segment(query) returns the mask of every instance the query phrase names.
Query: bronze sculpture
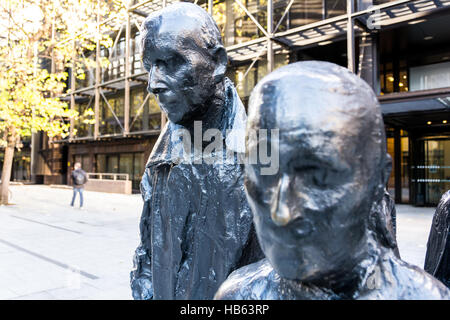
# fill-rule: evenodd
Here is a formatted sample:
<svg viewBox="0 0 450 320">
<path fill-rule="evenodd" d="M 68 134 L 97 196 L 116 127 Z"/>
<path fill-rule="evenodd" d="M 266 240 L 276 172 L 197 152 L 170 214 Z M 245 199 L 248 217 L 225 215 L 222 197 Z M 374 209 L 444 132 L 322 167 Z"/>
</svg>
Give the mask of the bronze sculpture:
<svg viewBox="0 0 450 320">
<path fill-rule="evenodd" d="M 244 138 L 235 132 L 245 129 L 246 115 L 243 106 L 231 81 L 225 77 L 227 55 L 222 43 L 220 32 L 212 17 L 203 9 L 191 3 L 177 3 L 150 15 L 143 23 L 142 45 L 144 66 L 149 73 L 148 90 L 156 95 L 160 106 L 169 119 L 150 155 L 141 184 L 141 188 L 144 204 L 140 225 L 141 242 L 135 253 L 134 268 L 131 273 L 131 286 L 134 299 L 212 299 L 215 292 L 232 270 L 263 258 L 257 241 L 252 222 L 252 217 L 243 188 L 243 165 L 239 163 L 239 157 L 244 150 Z M 223 142 L 223 152 L 216 150 L 220 157 L 227 153 L 227 161 L 213 161 L 202 153 L 205 149 L 205 133 L 215 128 L 220 137 L 214 142 Z M 180 150 L 187 151 L 188 157 L 180 156 Z M 179 149 L 180 144 L 187 149 Z M 200 132 L 200 141 L 196 136 Z M 192 149 L 192 134 L 194 145 Z"/>
<path fill-rule="evenodd" d="M 441 281 L 450 289 L 450 239 L 449 235 L 450 229 L 450 191 L 447 191 L 442 197 L 437 207 L 433 218 L 427 246 L 424 269 Z"/>
<path fill-rule="evenodd" d="M 450 291 L 440 282 L 422 270 L 397 258 L 389 241 L 389 228 L 383 226 L 382 200 L 384 195 L 384 187 L 389 176 L 391 163 L 386 155 L 384 124 L 377 99 L 369 85 L 346 69 L 331 63 L 311 61 L 294 63 L 280 68 L 268 75 L 256 86 L 251 95 L 247 131 L 265 129 L 279 129 L 280 171 L 275 175 L 261 175 L 261 164 L 245 164 L 245 185 L 260 245 L 267 258 L 234 271 L 222 285 L 216 294 L 215 299 L 450 299 Z M 251 153 L 260 143 L 252 136 L 247 137 L 247 152 Z"/>
<path fill-rule="evenodd" d="M 395 202 L 385 188 L 383 198 L 380 204 L 372 207 L 369 226 L 374 232 L 378 236 L 379 240 L 383 245 L 392 249 L 397 258 L 401 258 L 397 243 L 396 234 L 396 215 Z M 390 163 L 392 161 L 388 153 L 387 156 L 387 163 Z"/>
</svg>

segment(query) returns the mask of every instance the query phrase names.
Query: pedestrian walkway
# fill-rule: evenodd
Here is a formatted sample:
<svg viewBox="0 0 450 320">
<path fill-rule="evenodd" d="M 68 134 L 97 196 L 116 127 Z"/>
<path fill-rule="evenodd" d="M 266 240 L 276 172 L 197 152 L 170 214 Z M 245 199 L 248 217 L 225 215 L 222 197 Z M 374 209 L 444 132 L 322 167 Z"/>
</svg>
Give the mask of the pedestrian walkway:
<svg viewBox="0 0 450 320">
<path fill-rule="evenodd" d="M 435 208 L 423 207 L 415 207 L 407 205 L 396 205 L 397 217 L 397 240 L 400 253 L 402 259 L 423 269 L 425 259 L 426 247 Z"/>
<path fill-rule="evenodd" d="M 13 206 L 0 206 L 0 299 L 131 299 L 131 292 L 129 286 L 129 275 L 132 265 L 132 257 L 139 240 L 139 221 L 142 205 L 141 195 L 124 195 L 85 191 L 85 211 L 69 207 L 73 190 L 56 188 L 40 185 L 28 185 L 26 186 L 11 186 Z M 397 205 L 397 235 L 400 252 L 404 260 L 422 267 L 425 255 L 429 230 L 434 208 L 416 208 L 405 205 Z"/>
<path fill-rule="evenodd" d="M 129 284 L 129 275 L 132 265 L 132 256 L 139 240 L 138 226 L 142 203 L 141 195 L 131 195 L 111 194 L 85 191 L 85 210 L 70 207 L 72 189 L 58 189 L 40 185 L 28 186 L 11 186 L 13 205 L 0 207 L 0 299 L 131 299 Z"/>
</svg>

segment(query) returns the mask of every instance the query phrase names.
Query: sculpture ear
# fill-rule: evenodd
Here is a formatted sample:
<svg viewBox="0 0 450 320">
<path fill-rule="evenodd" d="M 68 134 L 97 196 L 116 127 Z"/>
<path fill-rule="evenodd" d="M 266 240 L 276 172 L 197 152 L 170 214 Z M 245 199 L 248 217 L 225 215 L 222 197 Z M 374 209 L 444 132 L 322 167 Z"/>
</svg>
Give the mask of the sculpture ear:
<svg viewBox="0 0 450 320">
<path fill-rule="evenodd" d="M 386 153 L 386 158 L 385 165 L 383 169 L 383 182 L 385 186 L 388 182 L 389 177 L 392 169 L 392 157 L 389 155 L 391 154 Z"/>
<path fill-rule="evenodd" d="M 215 83 L 219 83 L 220 82 L 224 79 L 228 61 L 226 50 L 223 46 L 219 46 L 214 49 L 213 56 L 216 63 L 216 67 L 213 74 Z"/>
</svg>

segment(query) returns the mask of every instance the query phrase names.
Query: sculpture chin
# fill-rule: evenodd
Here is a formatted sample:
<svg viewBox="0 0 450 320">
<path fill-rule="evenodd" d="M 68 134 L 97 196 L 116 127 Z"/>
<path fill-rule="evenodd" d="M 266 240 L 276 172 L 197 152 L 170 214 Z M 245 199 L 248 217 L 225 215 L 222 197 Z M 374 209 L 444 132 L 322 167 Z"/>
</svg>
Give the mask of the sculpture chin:
<svg viewBox="0 0 450 320">
<path fill-rule="evenodd" d="M 184 120 L 183 122 L 184 116 L 177 113 L 172 113 L 174 112 L 169 113 L 165 112 L 166 115 L 169 120 L 170 121 L 176 124 L 183 124 Z"/>
<path fill-rule="evenodd" d="M 189 120 L 189 115 L 184 109 L 182 105 L 178 103 L 161 103 L 160 101 L 159 105 L 162 110 L 170 121 L 173 123 L 178 124 L 182 124 Z"/>
<path fill-rule="evenodd" d="M 317 269 L 311 264 L 309 265 L 304 263 L 304 262 L 297 259 L 289 258 L 291 259 L 281 259 L 278 257 L 270 261 L 275 271 L 283 278 L 291 280 L 304 281 L 314 280 L 317 273 Z"/>
</svg>

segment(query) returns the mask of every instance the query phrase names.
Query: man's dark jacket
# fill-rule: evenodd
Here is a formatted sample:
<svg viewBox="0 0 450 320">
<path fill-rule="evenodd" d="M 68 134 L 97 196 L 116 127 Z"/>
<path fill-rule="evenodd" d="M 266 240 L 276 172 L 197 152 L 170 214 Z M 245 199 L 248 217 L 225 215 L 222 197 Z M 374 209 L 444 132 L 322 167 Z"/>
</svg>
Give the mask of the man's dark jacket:
<svg viewBox="0 0 450 320">
<path fill-rule="evenodd" d="M 73 170 L 71 174 L 72 181 L 75 188 L 80 188 L 84 187 L 84 186 L 88 180 L 86 172 L 80 168 L 79 169 Z M 76 175 L 77 177 L 77 175 L 81 177 L 82 177 L 83 181 L 81 184 L 77 183 Z"/>
<path fill-rule="evenodd" d="M 237 156 L 245 151 L 244 137 L 246 121 L 245 111 L 232 83 L 226 78 L 225 83 L 225 110 L 221 123 L 224 151 L 237 151 L 232 161 L 227 163 L 199 164 L 182 162 L 175 149 L 181 141 L 175 131 L 184 127 L 170 122 L 165 126 L 149 158 L 141 183 L 141 188 L 144 204 L 140 225 L 141 242 L 136 251 L 134 258 L 134 268 L 131 273 L 131 286 L 134 299 L 212 299 L 221 284 L 233 270 L 263 258 L 263 254 L 257 241 L 253 225 L 251 212 L 247 202 L 243 184 L 243 165 L 238 163 Z"/>
</svg>

